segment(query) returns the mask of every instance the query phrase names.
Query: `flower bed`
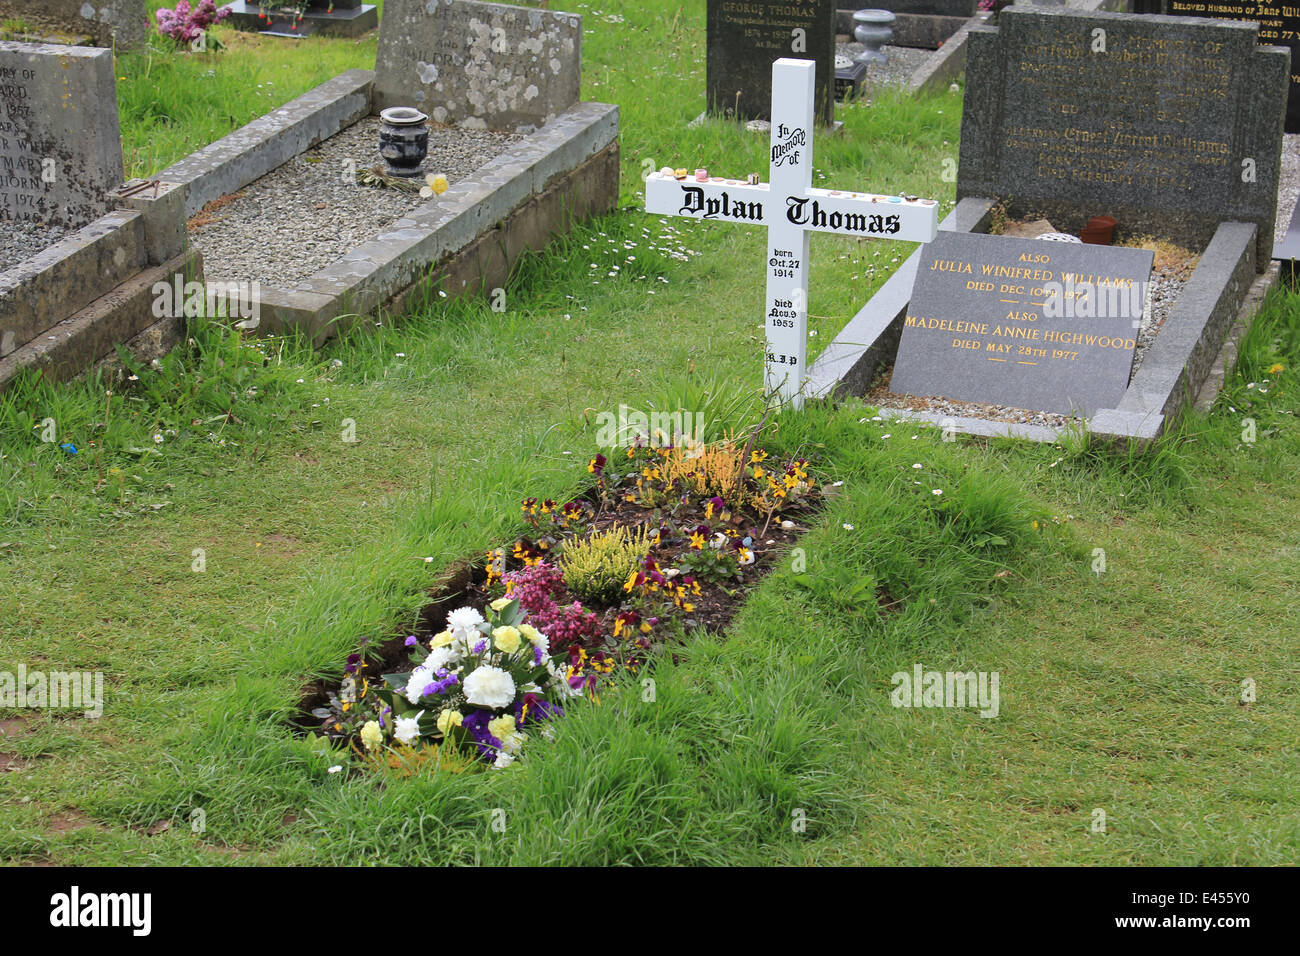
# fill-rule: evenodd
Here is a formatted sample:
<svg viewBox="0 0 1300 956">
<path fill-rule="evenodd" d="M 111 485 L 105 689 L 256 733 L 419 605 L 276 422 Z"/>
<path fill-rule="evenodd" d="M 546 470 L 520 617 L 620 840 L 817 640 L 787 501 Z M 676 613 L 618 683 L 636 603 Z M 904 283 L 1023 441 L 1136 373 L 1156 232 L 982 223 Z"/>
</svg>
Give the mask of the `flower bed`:
<svg viewBox="0 0 1300 956">
<path fill-rule="evenodd" d="M 531 534 L 487 552 L 482 563 L 463 569 L 421 620 L 427 632 L 391 640 L 376 650 L 366 643 L 349 658 L 343 682 L 310 695 L 306 707 L 327 739 L 344 742 L 367 762 L 412 770 L 428 760 L 457 771 L 477 765 L 508 766 L 569 707 L 599 699 L 602 683 L 619 674 L 635 674 L 650 656 L 696 627 L 723 629 L 754 583 L 792 543 L 824 494 L 802 457 L 775 464 L 750 442 L 742 448 L 733 442 L 652 447 L 638 441 L 613 463 L 599 454 L 587 465 L 594 482 L 584 496 L 562 504 L 530 497 L 520 505 Z"/>
</svg>

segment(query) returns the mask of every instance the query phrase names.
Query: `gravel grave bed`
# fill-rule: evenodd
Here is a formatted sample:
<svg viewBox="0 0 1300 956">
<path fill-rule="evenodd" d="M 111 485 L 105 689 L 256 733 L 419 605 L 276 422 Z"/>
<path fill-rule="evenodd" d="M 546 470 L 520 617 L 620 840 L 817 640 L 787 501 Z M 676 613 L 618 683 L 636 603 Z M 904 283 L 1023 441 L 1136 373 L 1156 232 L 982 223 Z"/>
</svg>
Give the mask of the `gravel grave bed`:
<svg viewBox="0 0 1300 956">
<path fill-rule="evenodd" d="M 888 385 L 894 369 L 891 365 L 879 374 L 864 397 L 865 403 L 879 408 L 931 413 L 961 418 L 970 418 L 1009 423 L 1038 425 L 1060 428 L 1081 420 L 1073 416 L 984 403 L 959 401 L 938 396 L 920 396 L 902 395 L 889 391 Z M 1138 332 L 1133 369 L 1136 373 L 1190 276 L 1191 267 L 1153 267 L 1150 292 Z"/>
<path fill-rule="evenodd" d="M 206 274 L 216 281 L 255 281 L 280 287 L 312 275 L 379 233 L 386 226 L 427 201 L 416 193 L 361 185 L 344 180 L 345 160 L 352 159 L 359 170 L 381 163 L 377 147 L 379 117 L 367 117 L 315 147 L 304 152 L 234 194 L 215 200 L 189 220 L 189 236 L 203 255 Z M 451 185 L 469 175 L 525 137 L 509 133 L 431 126 L 426 173 L 445 175 Z"/>
<path fill-rule="evenodd" d="M 4 222 L 3 230 L 0 234 L 0 272 L 33 257 L 75 230 L 32 221 Z"/>
<path fill-rule="evenodd" d="M 886 63 L 870 63 L 864 82 L 865 86 L 896 85 L 905 85 L 914 73 L 932 55 L 937 51 L 917 48 L 886 45 L 881 48 L 888 58 Z M 836 52 L 853 58 L 862 52 L 865 48 L 861 43 L 852 42 L 838 46 Z"/>
</svg>

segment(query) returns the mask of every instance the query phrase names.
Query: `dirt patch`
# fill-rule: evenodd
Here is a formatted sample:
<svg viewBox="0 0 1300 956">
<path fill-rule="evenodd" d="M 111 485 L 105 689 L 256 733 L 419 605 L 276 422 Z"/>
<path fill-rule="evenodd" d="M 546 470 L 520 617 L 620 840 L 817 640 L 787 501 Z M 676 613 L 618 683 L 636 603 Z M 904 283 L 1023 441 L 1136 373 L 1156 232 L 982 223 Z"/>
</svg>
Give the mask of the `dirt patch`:
<svg viewBox="0 0 1300 956">
<path fill-rule="evenodd" d="M 0 773 L 7 772 L 19 772 L 25 770 L 29 766 L 29 762 L 16 754 L 0 752 Z"/>
<path fill-rule="evenodd" d="M 28 718 L 19 717 L 0 720 L 0 741 L 12 739 L 16 737 L 25 735 L 30 732 L 27 728 Z"/>
<path fill-rule="evenodd" d="M 220 221 L 223 217 L 216 215 L 219 210 L 242 197 L 245 193 L 241 190 L 235 193 L 225 195 L 209 202 L 197 213 L 186 222 L 189 229 L 194 229 Z"/>
<path fill-rule="evenodd" d="M 262 536 L 261 541 L 264 546 L 280 555 L 293 556 L 303 553 L 300 540 L 291 536 L 277 533 Z"/>
<path fill-rule="evenodd" d="M 101 825 L 90 817 L 75 808 L 71 808 L 53 815 L 46 825 L 47 832 L 61 834 L 89 828 L 104 829 Z"/>
</svg>

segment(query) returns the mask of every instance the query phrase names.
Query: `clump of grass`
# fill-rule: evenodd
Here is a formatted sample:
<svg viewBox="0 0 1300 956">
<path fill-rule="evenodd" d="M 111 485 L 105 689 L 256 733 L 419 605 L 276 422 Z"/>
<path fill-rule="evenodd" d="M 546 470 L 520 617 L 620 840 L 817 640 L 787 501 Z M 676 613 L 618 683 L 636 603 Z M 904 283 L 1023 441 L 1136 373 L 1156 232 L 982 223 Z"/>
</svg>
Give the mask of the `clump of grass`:
<svg viewBox="0 0 1300 956">
<path fill-rule="evenodd" d="M 566 585 L 581 601 L 610 605 L 618 602 L 625 581 L 636 572 L 646 557 L 653 542 L 649 532 L 644 527 L 634 531 L 624 526 L 616 526 L 606 531 L 596 533 L 566 549 L 560 563 Z"/>
<path fill-rule="evenodd" d="M 1183 281 L 1188 280 L 1199 262 L 1200 255 L 1167 240 L 1147 235 L 1129 237 L 1115 244 L 1120 246 L 1150 250 L 1155 254 L 1153 268 L 1155 272 L 1173 277 Z"/>
</svg>

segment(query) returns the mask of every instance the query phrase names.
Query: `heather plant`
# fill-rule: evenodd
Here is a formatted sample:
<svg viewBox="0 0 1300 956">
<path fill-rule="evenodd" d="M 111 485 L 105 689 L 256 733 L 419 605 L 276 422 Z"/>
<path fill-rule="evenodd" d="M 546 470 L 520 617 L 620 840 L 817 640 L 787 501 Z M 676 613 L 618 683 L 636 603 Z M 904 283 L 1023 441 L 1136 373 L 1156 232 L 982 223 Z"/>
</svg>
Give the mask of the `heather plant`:
<svg viewBox="0 0 1300 956">
<path fill-rule="evenodd" d="M 653 540 L 648 530 L 643 527 L 635 531 L 620 525 L 567 546 L 559 563 L 565 583 L 576 596 L 585 601 L 609 605 L 617 603 L 621 596 L 623 585 L 629 575 L 635 573 L 650 550 Z"/>
<path fill-rule="evenodd" d="M 518 600 L 530 623 L 548 635 L 553 652 L 569 652 L 571 656 L 584 645 L 593 643 L 599 639 L 602 633 L 599 619 L 595 614 L 584 609 L 578 600 L 562 607 L 555 600 L 554 595 L 564 588 L 564 575 L 556 566 L 543 561 L 538 561 L 517 571 L 506 573 L 503 578 L 507 595 Z"/>
</svg>

